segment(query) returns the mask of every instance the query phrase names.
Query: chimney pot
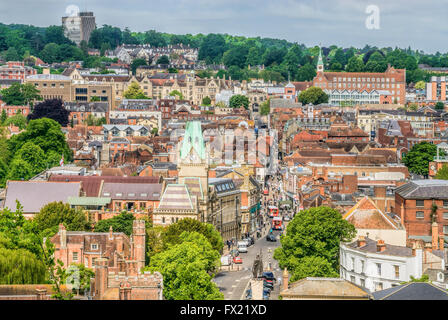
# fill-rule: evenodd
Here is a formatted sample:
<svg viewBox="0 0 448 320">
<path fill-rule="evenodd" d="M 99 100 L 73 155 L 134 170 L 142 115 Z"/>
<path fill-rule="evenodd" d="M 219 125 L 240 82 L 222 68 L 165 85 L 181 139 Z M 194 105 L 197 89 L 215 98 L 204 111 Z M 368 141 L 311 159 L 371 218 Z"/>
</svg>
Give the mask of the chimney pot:
<svg viewBox="0 0 448 320">
<path fill-rule="evenodd" d="M 361 247 L 366 245 L 366 241 L 365 236 L 359 236 L 358 241 L 358 247 Z"/>
<path fill-rule="evenodd" d="M 384 242 L 384 240 L 378 240 L 377 243 L 377 252 L 382 252 L 386 250 L 386 246 Z"/>
</svg>

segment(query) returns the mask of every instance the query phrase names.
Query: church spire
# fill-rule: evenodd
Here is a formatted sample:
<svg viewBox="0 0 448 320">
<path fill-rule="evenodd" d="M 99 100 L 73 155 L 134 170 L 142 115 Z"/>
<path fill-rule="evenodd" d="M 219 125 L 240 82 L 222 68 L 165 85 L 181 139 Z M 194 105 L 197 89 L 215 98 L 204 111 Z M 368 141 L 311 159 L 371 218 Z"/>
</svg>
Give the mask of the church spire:
<svg viewBox="0 0 448 320">
<path fill-rule="evenodd" d="M 319 54 L 317 66 L 317 71 L 319 72 L 323 72 L 324 70 L 324 66 L 323 62 L 322 55 L 321 47 L 319 47 Z"/>
</svg>

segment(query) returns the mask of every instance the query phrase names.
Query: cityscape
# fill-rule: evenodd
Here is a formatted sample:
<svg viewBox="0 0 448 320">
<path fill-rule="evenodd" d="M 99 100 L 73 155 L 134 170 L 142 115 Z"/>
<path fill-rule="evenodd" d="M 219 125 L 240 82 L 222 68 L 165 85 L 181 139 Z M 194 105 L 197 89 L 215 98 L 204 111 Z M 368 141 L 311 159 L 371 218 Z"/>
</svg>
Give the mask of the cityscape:
<svg viewBox="0 0 448 320">
<path fill-rule="evenodd" d="M 401 40 L 383 47 L 375 34 L 364 46 L 344 44 L 351 39 L 330 40 L 316 36 L 305 44 L 286 33 L 249 36 L 242 24 L 241 34 L 209 31 L 204 27 L 201 34 L 186 26 L 183 34 L 160 31 L 166 26 L 147 21 L 146 31 L 124 27 L 91 4 L 68 4 L 63 12 L 56 11 L 58 24 L 0 23 L 0 300 L 131 300 L 236 301 L 241 304 L 260 301 L 244 314 L 263 314 L 272 300 L 448 300 L 448 48 L 421 42 L 421 46 L 402 46 Z M 382 15 L 382 5 L 362 5 L 362 32 L 379 32 L 389 22 Z M 209 317 L 237 312 L 233 304 L 220 309 L 183 303 L 177 315 L 200 315 Z M 290 2 L 303 9 L 307 5 L 298 0 Z M 353 44 L 359 40 L 354 32 Z"/>
</svg>

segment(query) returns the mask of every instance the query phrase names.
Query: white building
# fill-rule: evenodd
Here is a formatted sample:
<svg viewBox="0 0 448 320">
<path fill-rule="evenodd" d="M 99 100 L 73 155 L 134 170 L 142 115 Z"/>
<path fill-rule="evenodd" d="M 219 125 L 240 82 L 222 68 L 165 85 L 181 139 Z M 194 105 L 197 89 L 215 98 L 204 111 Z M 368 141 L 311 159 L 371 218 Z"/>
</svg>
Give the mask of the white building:
<svg viewBox="0 0 448 320">
<path fill-rule="evenodd" d="M 340 248 L 340 277 L 369 290 L 372 292 L 390 288 L 399 285 L 400 282 L 409 281 L 411 276 L 419 279 L 423 273 L 423 252 L 421 248 L 413 249 L 406 247 L 387 244 L 382 240 L 376 241 L 362 236 L 356 241 L 348 244 L 341 243 Z"/>
</svg>

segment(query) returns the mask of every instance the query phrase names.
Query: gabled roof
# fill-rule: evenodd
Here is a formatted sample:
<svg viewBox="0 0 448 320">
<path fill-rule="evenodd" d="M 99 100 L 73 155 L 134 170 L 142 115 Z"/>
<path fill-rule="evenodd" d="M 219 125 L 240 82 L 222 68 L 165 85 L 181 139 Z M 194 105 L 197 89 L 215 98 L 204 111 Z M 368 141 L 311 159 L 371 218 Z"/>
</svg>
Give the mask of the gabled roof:
<svg viewBox="0 0 448 320">
<path fill-rule="evenodd" d="M 402 197 L 406 199 L 448 199 L 448 180 L 442 180 L 432 179 L 430 180 L 414 180 L 397 188 L 395 192 Z"/>
<path fill-rule="evenodd" d="M 191 212 L 196 210 L 195 198 L 191 196 L 191 195 L 186 184 L 168 184 L 161 198 L 160 203 L 158 207 L 154 212 L 157 213 L 163 211 L 168 211 L 178 210 Z"/>
<path fill-rule="evenodd" d="M 375 300 L 448 300 L 448 292 L 435 286 L 430 283 L 422 282 L 412 282 L 387 289 L 379 291 L 374 292 L 373 296 Z"/>
<path fill-rule="evenodd" d="M 389 217 L 381 211 L 371 199 L 367 196 L 365 196 L 352 208 L 342 217 L 355 226 L 356 229 L 393 229 L 397 230 L 399 229 L 396 223 Z"/>
</svg>

